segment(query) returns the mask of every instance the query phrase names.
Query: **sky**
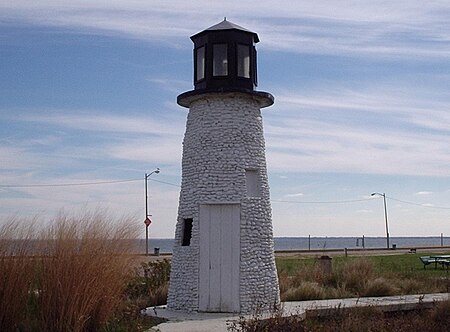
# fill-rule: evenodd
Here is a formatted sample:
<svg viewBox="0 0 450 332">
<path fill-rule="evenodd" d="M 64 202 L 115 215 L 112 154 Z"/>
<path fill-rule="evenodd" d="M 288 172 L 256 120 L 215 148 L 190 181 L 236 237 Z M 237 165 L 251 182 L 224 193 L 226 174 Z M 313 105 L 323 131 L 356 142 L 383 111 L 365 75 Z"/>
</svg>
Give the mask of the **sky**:
<svg viewBox="0 0 450 332">
<path fill-rule="evenodd" d="M 262 110 L 275 236 L 385 236 L 383 198 L 373 192 L 386 194 L 390 236 L 450 236 L 450 19 L 450 3 L 446 1 L 229 1 L 194 0 L 136 1 L 130 0 L 12 1 L 0 0 L 0 218 L 23 217 L 51 218 L 62 211 L 74 214 L 100 209 L 117 216 L 134 216 L 145 234 L 145 175 L 159 167 L 162 172 L 149 176 L 149 208 L 153 222 L 149 229 L 150 238 L 170 238 L 174 236 L 181 179 L 181 157 L 187 110 L 177 105 L 176 96 L 193 88 L 192 35 L 220 22 L 223 18 L 258 33 L 258 90 L 270 92 L 275 98 L 275 105 Z"/>
</svg>

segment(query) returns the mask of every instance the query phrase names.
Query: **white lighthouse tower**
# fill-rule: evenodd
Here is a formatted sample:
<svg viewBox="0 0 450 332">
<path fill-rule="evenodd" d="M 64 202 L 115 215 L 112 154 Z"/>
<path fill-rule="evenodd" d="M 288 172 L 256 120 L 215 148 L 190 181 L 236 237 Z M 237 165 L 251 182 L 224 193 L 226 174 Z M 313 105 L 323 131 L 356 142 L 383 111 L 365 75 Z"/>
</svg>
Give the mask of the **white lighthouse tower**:
<svg viewBox="0 0 450 332">
<path fill-rule="evenodd" d="M 248 313 L 254 310 L 269 309 L 279 302 L 279 289 L 273 249 L 273 237 L 270 200 L 266 163 L 261 109 L 273 104 L 274 98 L 270 93 L 255 91 L 257 80 L 256 52 L 255 45 L 259 40 L 257 34 L 225 20 L 191 37 L 194 44 L 194 90 L 178 95 L 178 104 L 189 109 L 183 145 L 182 168 L 182 182 L 180 195 L 168 299 L 168 309 L 173 310 L 212 312 L 233 312 Z"/>
</svg>

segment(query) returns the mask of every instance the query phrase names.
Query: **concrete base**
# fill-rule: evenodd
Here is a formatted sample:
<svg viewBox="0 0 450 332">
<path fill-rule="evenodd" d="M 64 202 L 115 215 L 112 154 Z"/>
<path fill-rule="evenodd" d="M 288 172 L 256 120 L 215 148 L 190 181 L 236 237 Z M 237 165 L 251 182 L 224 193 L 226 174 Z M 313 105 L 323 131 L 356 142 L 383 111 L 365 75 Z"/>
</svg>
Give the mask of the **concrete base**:
<svg viewBox="0 0 450 332">
<path fill-rule="evenodd" d="M 450 300 L 450 293 L 435 293 L 433 294 L 410 295 L 383 297 L 359 298 L 321 300 L 294 302 L 286 302 L 282 303 L 282 316 L 299 315 L 303 316 L 310 315 L 326 315 L 333 312 L 338 308 L 342 309 L 347 308 L 373 306 L 381 307 L 385 311 L 404 310 L 410 310 L 422 306 L 432 305 L 434 302 Z M 209 313 L 187 312 L 173 311 L 167 310 L 165 306 L 147 308 L 144 313 L 151 316 L 165 318 L 170 322 L 162 323 L 150 331 L 169 332 L 209 332 L 213 331 L 222 332 L 227 332 L 227 323 L 240 319 L 239 315 L 223 313 Z M 267 317 L 271 317 L 271 313 L 266 313 Z M 247 316 L 251 319 L 251 314 Z"/>
</svg>

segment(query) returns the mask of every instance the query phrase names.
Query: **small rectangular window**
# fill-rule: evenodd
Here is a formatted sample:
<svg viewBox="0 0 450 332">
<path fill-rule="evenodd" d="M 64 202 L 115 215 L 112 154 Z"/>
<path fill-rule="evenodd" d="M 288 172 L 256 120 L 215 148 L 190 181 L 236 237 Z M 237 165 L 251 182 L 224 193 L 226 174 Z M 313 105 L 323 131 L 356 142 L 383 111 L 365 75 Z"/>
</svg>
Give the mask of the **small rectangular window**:
<svg viewBox="0 0 450 332">
<path fill-rule="evenodd" d="M 196 50 L 196 82 L 205 78 L 205 47 L 203 46 Z"/>
<path fill-rule="evenodd" d="M 245 171 L 246 177 L 246 182 L 247 196 L 250 197 L 260 197 L 261 195 L 260 187 L 259 174 L 259 170 L 249 169 Z"/>
<path fill-rule="evenodd" d="M 238 75 L 239 77 L 250 78 L 250 47 L 247 45 L 238 44 L 237 51 L 237 67 Z"/>
<path fill-rule="evenodd" d="M 213 47 L 213 76 L 227 76 L 228 74 L 228 63 L 227 48 L 227 44 L 214 44 Z"/>
<path fill-rule="evenodd" d="M 184 219 L 183 226 L 183 231 L 182 246 L 190 246 L 191 239 L 192 235 L 192 229 L 193 219 L 191 218 L 186 218 L 188 219 Z"/>
</svg>

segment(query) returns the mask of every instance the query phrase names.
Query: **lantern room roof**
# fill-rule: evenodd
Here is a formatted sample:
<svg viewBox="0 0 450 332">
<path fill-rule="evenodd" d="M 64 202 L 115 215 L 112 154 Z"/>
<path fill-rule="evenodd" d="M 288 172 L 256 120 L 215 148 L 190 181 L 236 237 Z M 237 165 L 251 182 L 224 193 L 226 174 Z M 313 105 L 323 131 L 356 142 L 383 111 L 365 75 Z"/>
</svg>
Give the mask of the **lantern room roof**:
<svg viewBox="0 0 450 332">
<path fill-rule="evenodd" d="M 192 36 L 191 39 L 208 32 L 214 31 L 233 30 L 238 30 L 246 32 L 254 35 L 254 41 L 255 43 L 259 42 L 259 39 L 257 34 L 256 33 L 249 30 L 231 22 L 226 20 L 226 17 L 223 21 L 204 30 Z"/>
</svg>

